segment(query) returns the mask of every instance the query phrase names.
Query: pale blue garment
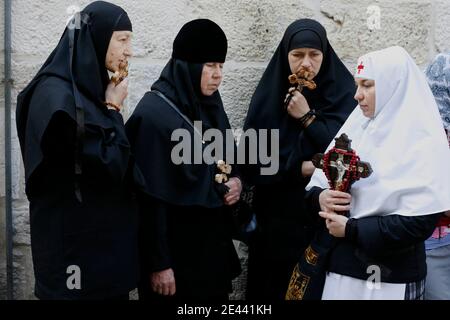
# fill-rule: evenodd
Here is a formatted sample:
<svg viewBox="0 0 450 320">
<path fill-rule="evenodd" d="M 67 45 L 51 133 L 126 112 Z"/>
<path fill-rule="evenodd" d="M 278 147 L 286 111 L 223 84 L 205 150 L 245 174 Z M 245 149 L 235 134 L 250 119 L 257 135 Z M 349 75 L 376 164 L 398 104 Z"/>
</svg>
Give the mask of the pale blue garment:
<svg viewBox="0 0 450 320">
<path fill-rule="evenodd" d="M 425 241 L 427 260 L 427 275 L 425 289 L 425 299 L 441 299 L 446 300 L 450 299 L 450 234 L 444 231 L 444 236 L 440 238 L 436 239 L 436 234 Z M 450 52 L 438 55 L 426 70 L 427 79 L 439 108 L 444 127 L 447 131 L 447 136 L 450 144 Z"/>
<path fill-rule="evenodd" d="M 427 251 L 427 256 L 426 260 L 427 264 L 428 272 L 425 285 L 425 300 L 450 300 L 450 245 L 446 246 Z"/>
<path fill-rule="evenodd" d="M 430 250 L 438 248 L 445 246 L 450 245 L 450 234 L 447 234 L 446 236 L 439 238 L 441 239 L 436 239 L 432 237 L 431 237 L 425 241 L 425 244 L 426 250 Z"/>
<path fill-rule="evenodd" d="M 437 103 L 444 127 L 447 132 L 447 136 L 449 140 L 449 147 L 450 145 L 450 69 L 450 52 L 438 54 L 426 70 L 426 76 L 429 84 Z M 436 239 L 431 236 L 425 243 L 427 251 L 428 250 L 450 245 L 450 235 L 446 235 L 440 239 Z"/>
</svg>

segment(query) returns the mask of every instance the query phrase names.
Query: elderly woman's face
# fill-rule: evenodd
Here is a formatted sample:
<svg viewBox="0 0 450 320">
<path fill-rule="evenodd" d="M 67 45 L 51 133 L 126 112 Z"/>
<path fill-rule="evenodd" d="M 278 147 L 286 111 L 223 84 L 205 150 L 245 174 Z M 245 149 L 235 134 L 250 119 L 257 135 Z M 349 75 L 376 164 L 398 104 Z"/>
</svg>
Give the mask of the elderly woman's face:
<svg viewBox="0 0 450 320">
<path fill-rule="evenodd" d="M 109 71 L 114 72 L 119 71 L 119 66 L 121 62 L 126 62 L 132 55 L 132 49 L 131 45 L 132 33 L 131 31 L 114 31 L 110 41 L 106 56 L 105 66 Z"/>
<path fill-rule="evenodd" d="M 290 51 L 288 55 L 288 59 L 291 73 L 297 73 L 302 67 L 309 69 L 312 73 L 309 80 L 311 80 L 319 73 L 323 60 L 323 54 L 320 50 L 316 49 L 308 48 L 298 48 Z"/>
<path fill-rule="evenodd" d="M 357 78 L 355 81 L 357 86 L 357 90 L 355 96 L 353 97 L 357 100 L 362 111 L 364 116 L 369 118 L 373 118 L 375 114 L 375 105 L 376 101 L 375 90 L 375 81 L 367 79 Z"/>
<path fill-rule="evenodd" d="M 215 62 L 208 62 L 203 65 L 202 73 L 201 78 L 201 90 L 202 94 L 206 96 L 210 96 L 216 91 L 217 91 L 222 81 L 223 75 L 223 63 Z"/>
</svg>

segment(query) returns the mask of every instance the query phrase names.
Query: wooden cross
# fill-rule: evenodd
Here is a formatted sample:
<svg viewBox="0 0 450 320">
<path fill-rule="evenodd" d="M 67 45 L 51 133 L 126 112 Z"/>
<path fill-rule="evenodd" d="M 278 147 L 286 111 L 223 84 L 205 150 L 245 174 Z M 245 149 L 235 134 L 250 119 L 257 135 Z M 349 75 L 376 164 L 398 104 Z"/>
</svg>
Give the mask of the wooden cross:
<svg viewBox="0 0 450 320">
<path fill-rule="evenodd" d="M 360 161 L 355 151 L 351 149 L 351 141 L 345 133 L 338 138 L 335 138 L 335 147 L 325 154 L 316 154 L 312 160 L 315 167 L 322 169 L 327 177 L 331 189 L 339 191 L 348 192 L 352 184 L 361 178 L 366 178 L 370 176 L 373 171 L 370 164 L 367 162 Z"/>
<path fill-rule="evenodd" d="M 125 79 L 128 75 L 128 61 L 124 61 L 126 62 L 121 62 L 119 65 L 119 70 L 116 71 L 111 78 L 111 80 L 115 85 L 116 86 Z"/>
<path fill-rule="evenodd" d="M 364 66 L 362 61 L 361 63 L 358 67 L 358 73 L 359 75 L 361 71 L 364 70 Z"/>
<path fill-rule="evenodd" d="M 220 173 L 216 174 L 215 177 L 215 181 L 220 184 L 228 182 L 229 178 L 228 175 L 230 175 L 232 170 L 232 166 L 228 164 L 223 160 L 219 160 L 218 162 L 217 160 L 217 169 L 218 169 Z"/>
<path fill-rule="evenodd" d="M 291 85 L 296 85 L 296 86 L 295 90 L 288 94 L 290 95 L 285 99 L 284 105 L 285 109 L 286 109 L 293 96 L 293 92 L 295 91 L 299 91 L 301 93 L 304 87 L 306 87 L 311 90 L 312 90 L 316 89 L 317 85 L 316 84 L 313 80 L 308 80 L 309 76 L 310 78 L 311 73 L 312 72 L 307 69 L 302 67 L 299 72 L 293 74 L 288 77 L 288 79 Z"/>
</svg>

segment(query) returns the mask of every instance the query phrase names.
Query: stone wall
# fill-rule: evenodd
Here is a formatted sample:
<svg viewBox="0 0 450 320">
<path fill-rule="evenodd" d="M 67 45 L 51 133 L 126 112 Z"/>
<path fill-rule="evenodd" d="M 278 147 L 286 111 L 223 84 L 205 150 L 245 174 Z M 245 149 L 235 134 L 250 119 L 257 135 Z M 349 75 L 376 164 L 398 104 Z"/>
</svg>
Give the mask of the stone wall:
<svg viewBox="0 0 450 320">
<path fill-rule="evenodd" d="M 286 27 L 295 19 L 307 17 L 316 19 L 323 23 L 328 31 L 330 41 L 335 50 L 349 68 L 353 68 L 359 55 L 392 45 L 402 45 L 410 52 L 420 66 L 424 67 L 436 53 L 450 49 L 450 0 L 373 1 L 329 0 L 178 0 L 171 1 L 158 0 L 117 0 L 111 1 L 122 6 L 128 11 L 134 27 L 134 56 L 130 69 L 130 93 L 124 114 L 127 118 L 139 100 L 157 77 L 170 56 L 172 40 L 185 22 L 195 18 L 210 18 L 223 27 L 229 39 L 229 52 L 224 70 L 224 80 L 221 91 L 225 107 L 234 128 L 241 128 L 251 96 L 263 71 L 280 40 Z M 13 28 L 12 32 L 13 66 L 13 108 L 17 94 L 33 76 L 59 40 L 69 15 L 67 9 L 74 4 L 82 8 L 91 1 L 83 0 L 50 0 L 46 1 L 14 0 L 12 10 Z M 30 248 L 28 204 L 24 192 L 24 176 L 16 130 L 13 125 L 12 157 L 14 226 L 14 278 L 16 299 L 32 299 L 34 284 Z M 0 206 L 0 299 L 6 299 L 4 201 L 4 96 L 3 84 L 0 89 Z M 371 14 L 368 10 L 369 6 L 378 6 L 381 14 L 380 29 L 369 29 L 368 24 Z M 3 70 L 3 1 L 0 10 L 0 70 Z M 235 284 L 237 289 L 233 297 L 242 298 L 245 274 Z M 240 245 L 240 254 L 244 265 L 246 257 L 245 246 Z M 13 109 L 13 124 L 15 120 Z"/>
<path fill-rule="evenodd" d="M 6 250 L 5 241 L 5 225 L 4 202 L 4 187 L 5 189 L 4 182 L 4 132 L 4 85 L 3 83 L 4 75 L 4 9 L 3 2 L 0 8 L 0 78 L 0 158 L 0 228 L 0 299 L 5 299 L 6 295 L 6 258 L 5 254 Z"/>
</svg>

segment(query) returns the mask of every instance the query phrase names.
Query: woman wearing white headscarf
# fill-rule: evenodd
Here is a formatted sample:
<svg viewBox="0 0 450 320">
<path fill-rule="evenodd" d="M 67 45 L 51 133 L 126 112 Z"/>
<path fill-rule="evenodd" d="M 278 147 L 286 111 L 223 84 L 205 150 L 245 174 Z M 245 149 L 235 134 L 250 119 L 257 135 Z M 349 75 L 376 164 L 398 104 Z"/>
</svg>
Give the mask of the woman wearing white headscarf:
<svg viewBox="0 0 450 320">
<path fill-rule="evenodd" d="M 450 210 L 440 220 L 435 230 L 430 238 L 425 243 L 427 260 L 427 274 L 425 290 L 425 299 L 430 300 L 450 300 Z M 450 148 L 450 52 L 437 55 L 427 69 L 426 73 L 427 79 L 437 103 L 445 129 Z"/>
<path fill-rule="evenodd" d="M 325 219 L 329 233 L 340 240 L 330 254 L 325 285 L 321 299 L 422 299 L 426 272 L 424 241 L 430 236 L 441 213 L 450 209 L 450 153 L 435 100 L 423 74 L 406 51 L 400 47 L 392 47 L 365 55 L 359 59 L 355 77 L 358 88 L 355 98 L 360 104 L 350 116 L 336 136 L 346 133 L 352 141 L 352 145 L 362 160 L 371 163 L 373 171 L 371 177 L 353 183 L 351 194 L 327 190 L 328 182 L 322 170 L 316 170 L 307 189 L 309 202 L 320 207 L 320 216 Z M 350 218 L 336 214 L 350 209 Z"/>
</svg>

